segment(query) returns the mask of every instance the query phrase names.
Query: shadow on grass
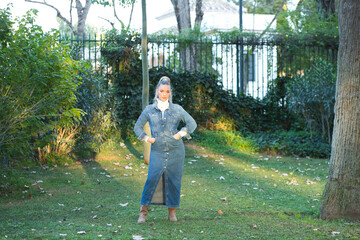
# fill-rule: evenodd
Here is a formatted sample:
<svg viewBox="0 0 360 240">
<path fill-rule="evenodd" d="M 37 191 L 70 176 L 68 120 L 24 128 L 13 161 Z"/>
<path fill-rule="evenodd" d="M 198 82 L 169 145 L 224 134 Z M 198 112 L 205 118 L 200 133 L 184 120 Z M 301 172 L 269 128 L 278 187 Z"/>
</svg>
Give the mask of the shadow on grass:
<svg viewBox="0 0 360 240">
<path fill-rule="evenodd" d="M 305 194 L 292 190 L 289 185 L 282 185 L 270 177 L 266 178 L 259 173 L 246 171 L 240 167 L 235 165 L 231 168 L 229 163 L 222 165 L 217 165 L 214 157 L 200 158 L 199 161 L 206 161 L 206 165 L 198 163 L 192 164 L 187 166 L 199 166 L 195 168 L 187 167 L 186 174 L 190 177 L 188 174 L 195 175 L 200 172 L 205 174 L 200 174 L 206 179 L 204 183 L 206 188 L 211 187 L 211 192 L 218 194 L 217 200 L 220 204 L 224 203 L 221 198 L 228 195 L 238 196 L 236 202 L 243 205 L 239 208 L 239 212 L 264 212 L 268 214 L 275 212 L 290 215 L 298 214 L 311 216 L 312 218 L 316 218 L 318 214 L 318 208 L 312 208 L 309 202 L 310 198 Z M 238 163 L 252 163 L 256 161 L 256 158 L 245 154 L 237 154 L 237 158 Z M 187 158 L 192 154 L 199 154 L 197 149 L 192 149 L 188 145 L 187 152 Z M 226 181 L 218 180 L 220 176 L 226 176 Z M 213 152 L 218 155 L 226 155 L 222 150 L 219 154 L 215 151 Z M 233 171 L 233 176 L 228 177 L 226 174 Z M 259 170 L 266 169 L 266 166 L 261 166 Z M 225 182 L 233 186 L 224 186 Z M 208 150 L 207 154 L 211 154 Z M 198 207 L 198 204 L 194 204 Z M 263 204 L 264 208 L 261 207 Z"/>
</svg>

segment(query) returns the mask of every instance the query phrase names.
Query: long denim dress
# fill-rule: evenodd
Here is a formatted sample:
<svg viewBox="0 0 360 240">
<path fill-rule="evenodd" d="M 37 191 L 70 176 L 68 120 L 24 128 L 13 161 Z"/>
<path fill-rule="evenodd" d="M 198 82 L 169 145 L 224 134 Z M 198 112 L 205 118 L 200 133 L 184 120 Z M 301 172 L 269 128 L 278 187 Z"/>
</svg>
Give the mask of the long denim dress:
<svg viewBox="0 0 360 240">
<path fill-rule="evenodd" d="M 149 122 L 152 136 L 156 139 L 151 148 L 148 175 L 142 194 L 141 205 L 151 205 L 149 204 L 165 205 L 170 208 L 179 207 L 182 176 L 183 172 L 185 153 L 184 145 L 182 139 L 177 140 L 172 136 L 179 132 L 178 127 L 181 120 L 186 124 L 181 130 L 187 132 L 186 138 L 190 138 L 189 134 L 193 132 L 197 126 L 195 120 L 179 105 L 169 102 L 169 108 L 162 114 L 161 110 L 157 107 L 157 103 L 147 106 L 141 114 L 134 127 L 134 131 L 140 141 L 145 139 L 146 134 L 143 129 L 144 125 Z"/>
</svg>

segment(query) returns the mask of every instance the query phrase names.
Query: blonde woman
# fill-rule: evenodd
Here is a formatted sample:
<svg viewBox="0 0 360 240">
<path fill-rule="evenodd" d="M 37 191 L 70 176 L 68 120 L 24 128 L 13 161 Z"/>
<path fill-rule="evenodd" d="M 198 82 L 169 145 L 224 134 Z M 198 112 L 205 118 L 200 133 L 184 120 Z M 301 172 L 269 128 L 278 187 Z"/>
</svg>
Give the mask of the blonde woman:
<svg viewBox="0 0 360 240">
<path fill-rule="evenodd" d="M 138 119 L 134 127 L 134 131 L 139 140 L 151 143 L 150 160 L 147 179 L 142 194 L 141 205 L 138 223 L 144 223 L 147 218 L 148 209 L 150 204 L 165 205 L 168 207 L 168 217 L 170 221 L 177 221 L 176 214 L 176 208 L 179 207 L 181 186 L 185 154 L 185 150 L 182 137 L 186 137 L 190 139 L 190 135 L 196 128 L 196 121 L 179 105 L 172 103 L 172 90 L 169 77 L 164 76 L 159 81 L 156 87 L 156 92 L 153 104 L 146 107 Z M 151 137 L 146 134 L 142 128 L 148 121 L 151 129 Z M 181 121 L 186 124 L 179 132 L 178 127 Z"/>
</svg>

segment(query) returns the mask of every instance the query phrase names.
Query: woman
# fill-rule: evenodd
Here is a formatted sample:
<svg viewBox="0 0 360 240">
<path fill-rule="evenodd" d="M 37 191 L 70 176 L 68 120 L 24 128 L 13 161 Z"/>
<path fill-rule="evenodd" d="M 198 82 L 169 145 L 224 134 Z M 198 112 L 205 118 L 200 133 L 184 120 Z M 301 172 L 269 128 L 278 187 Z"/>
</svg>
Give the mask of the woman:
<svg viewBox="0 0 360 240">
<path fill-rule="evenodd" d="M 156 87 L 156 91 L 153 105 L 147 106 L 141 114 L 134 127 L 134 131 L 140 141 L 151 142 L 150 160 L 147 179 L 142 194 L 141 205 L 138 223 L 145 223 L 148 210 L 150 204 L 165 205 L 168 207 L 168 217 L 170 221 L 177 221 L 176 214 L 176 208 L 179 207 L 181 184 L 185 154 L 184 144 L 181 138 L 184 137 L 191 138 L 189 134 L 195 130 L 196 126 L 195 120 L 179 105 L 172 103 L 172 91 L 169 77 L 164 76 L 159 81 Z M 142 128 L 148 121 L 151 129 L 151 137 L 146 134 Z M 186 125 L 179 132 L 177 129 L 181 120 Z"/>
</svg>

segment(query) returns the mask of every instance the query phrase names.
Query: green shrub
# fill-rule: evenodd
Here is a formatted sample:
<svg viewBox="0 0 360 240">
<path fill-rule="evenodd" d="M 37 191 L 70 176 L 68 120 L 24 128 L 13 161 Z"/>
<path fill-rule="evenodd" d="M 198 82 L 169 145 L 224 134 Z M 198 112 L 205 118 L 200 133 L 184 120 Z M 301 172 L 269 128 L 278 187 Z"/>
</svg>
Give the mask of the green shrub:
<svg viewBox="0 0 360 240">
<path fill-rule="evenodd" d="M 18 28 L 14 29 L 14 23 L 10 21 L 10 9 L 0 10 L 1 21 L 6 21 L 1 26 L 7 25 L 11 31 L 5 34 L 0 34 L 2 47 L 0 53 L 0 154 L 4 161 L 18 160 L 19 164 L 27 159 L 37 159 L 45 147 L 57 148 L 54 144 L 57 138 L 56 134 L 58 129 L 72 126 L 75 120 L 80 119 L 82 111 L 75 107 L 76 101 L 75 92 L 79 84 L 75 77 L 78 70 L 78 63 L 72 60 L 66 48 L 57 42 L 58 33 L 44 33 L 40 27 L 34 24 L 34 13 L 29 11 L 24 18 L 17 20 Z"/>
<path fill-rule="evenodd" d="M 335 67 L 331 64 L 320 58 L 316 58 L 311 68 L 306 70 L 303 76 L 301 75 L 296 76 L 287 84 L 288 100 L 288 106 L 290 110 L 298 114 L 301 114 L 306 119 L 310 133 L 317 132 L 330 143 L 333 129 L 335 96 L 336 74 Z"/>
<path fill-rule="evenodd" d="M 112 116 L 114 112 L 113 106 L 114 102 L 113 94 L 106 78 L 98 72 L 93 72 L 88 63 L 83 63 L 84 66 L 82 71 L 78 75 L 79 80 L 81 83 L 76 92 L 77 103 L 76 107 L 83 110 L 85 114 L 79 123 L 79 132 L 77 135 L 78 138 L 76 144 L 77 152 L 86 151 L 91 151 L 98 152 L 102 145 L 115 129 L 116 126 Z"/>
<path fill-rule="evenodd" d="M 303 157 L 307 156 L 321 158 L 329 158 L 331 151 L 331 146 L 319 136 L 317 135 L 311 137 L 309 132 L 301 131 L 279 131 L 275 132 L 268 132 L 258 133 L 252 134 L 248 136 L 253 142 L 256 150 L 260 152 L 267 152 L 275 154 L 288 155 Z"/>
</svg>

